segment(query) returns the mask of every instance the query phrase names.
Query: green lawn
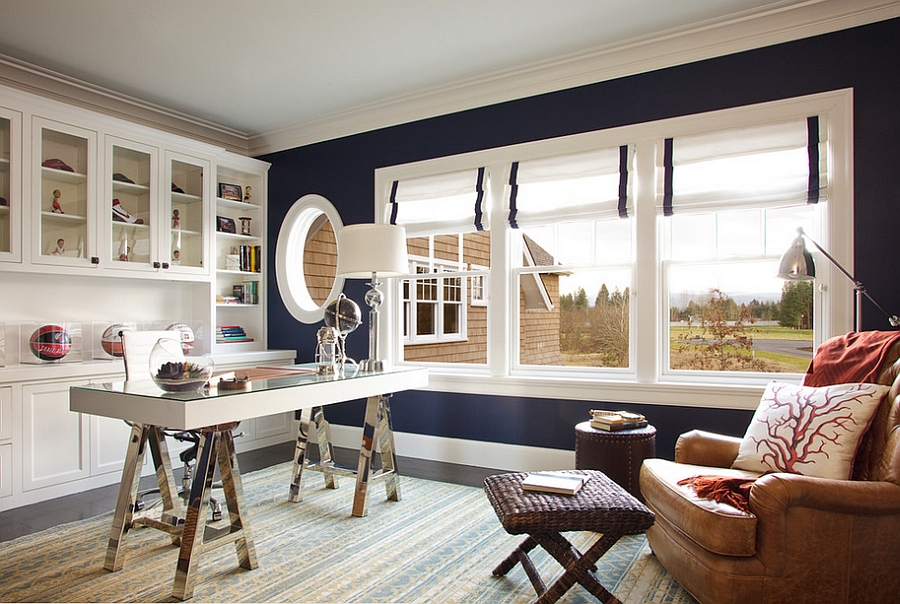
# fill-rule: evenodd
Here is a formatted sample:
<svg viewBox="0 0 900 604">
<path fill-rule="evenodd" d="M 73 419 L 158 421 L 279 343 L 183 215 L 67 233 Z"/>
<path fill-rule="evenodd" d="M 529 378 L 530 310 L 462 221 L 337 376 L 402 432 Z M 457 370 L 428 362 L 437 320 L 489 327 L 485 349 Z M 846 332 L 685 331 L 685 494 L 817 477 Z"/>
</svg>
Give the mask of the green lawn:
<svg viewBox="0 0 900 604">
<path fill-rule="evenodd" d="M 757 341 L 762 340 L 792 340 L 809 341 L 812 346 L 813 334 L 812 330 L 800 330 L 773 325 L 775 326 L 747 326 L 746 331 L 747 336 Z M 810 361 L 801 357 L 757 350 L 754 353 L 755 357 L 773 363 L 771 370 L 804 373 Z M 702 331 L 700 326 L 685 327 L 681 326 L 670 326 L 670 345 L 673 355 L 677 355 L 682 352 L 690 349 L 688 336 L 695 337 L 699 335 L 701 339 L 711 337 L 709 333 Z M 751 354 L 747 350 L 735 348 L 731 352 L 742 355 Z"/>
<path fill-rule="evenodd" d="M 773 325 L 775 326 L 751 326 L 746 326 L 746 334 L 754 339 L 777 340 L 807 340 L 812 342 L 813 338 L 813 330 L 801 330 Z M 710 334 L 704 333 L 699 325 L 689 327 L 679 326 L 670 326 L 670 333 L 672 341 L 682 339 L 685 334 L 699 334 L 703 337 Z"/>
</svg>

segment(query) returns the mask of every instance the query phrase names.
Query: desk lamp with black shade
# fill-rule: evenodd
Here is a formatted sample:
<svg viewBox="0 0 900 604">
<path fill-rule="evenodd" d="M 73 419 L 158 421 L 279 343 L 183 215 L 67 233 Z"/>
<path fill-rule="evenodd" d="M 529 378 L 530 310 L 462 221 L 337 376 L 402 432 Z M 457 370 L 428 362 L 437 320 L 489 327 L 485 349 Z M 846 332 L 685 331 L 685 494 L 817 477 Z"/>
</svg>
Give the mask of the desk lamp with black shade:
<svg viewBox="0 0 900 604">
<path fill-rule="evenodd" d="M 816 279 L 815 266 L 811 253 L 806 249 L 805 240 L 809 240 L 819 251 L 853 283 L 856 298 L 855 315 L 855 328 L 858 333 L 862 328 L 862 299 L 865 295 L 887 318 L 892 327 L 900 327 L 900 317 L 888 313 L 866 290 L 863 284 L 852 275 L 842 266 L 824 249 L 814 240 L 807 235 L 800 226 L 797 230 L 798 235 L 781 259 L 777 277 L 791 281 L 807 281 Z"/>
<path fill-rule="evenodd" d="M 365 297 L 366 304 L 370 307 L 369 318 L 369 358 L 360 363 L 360 369 L 365 372 L 383 372 L 384 364 L 378 358 L 378 308 L 383 302 L 383 293 L 378 289 L 381 284 L 377 279 L 384 278 L 406 276 L 409 272 L 405 227 L 387 224 L 356 224 L 343 226 L 338 235 L 338 257 L 336 274 L 345 278 L 354 279 L 368 278 L 370 288 Z"/>
</svg>

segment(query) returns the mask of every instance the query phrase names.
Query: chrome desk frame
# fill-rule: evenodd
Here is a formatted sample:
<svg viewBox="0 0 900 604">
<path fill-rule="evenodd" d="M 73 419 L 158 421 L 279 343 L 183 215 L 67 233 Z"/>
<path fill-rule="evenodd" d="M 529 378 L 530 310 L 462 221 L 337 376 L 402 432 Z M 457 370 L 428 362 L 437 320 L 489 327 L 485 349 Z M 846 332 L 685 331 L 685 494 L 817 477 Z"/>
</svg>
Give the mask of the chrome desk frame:
<svg viewBox="0 0 900 604">
<path fill-rule="evenodd" d="M 151 383 L 134 387 L 130 384 L 96 384 L 70 388 L 70 410 L 126 420 L 132 425 L 104 566 L 110 572 L 123 568 L 121 550 L 128 530 L 141 524 L 168 532 L 174 544 L 180 544 L 172 597 L 182 600 L 192 598 L 200 551 L 235 542 L 240 567 L 251 570 L 258 566 L 254 541 L 242 508 L 245 499 L 231 430 L 242 420 L 294 410 L 299 421 L 289 499 L 300 502 L 300 484 L 303 468 L 325 473 L 327 487 L 336 488 L 335 475 L 356 476 L 353 516 L 366 516 L 369 481 L 385 479 L 388 500 L 400 501 L 388 393 L 427 386 L 426 369 L 400 368 L 377 373 L 361 373 L 347 377 L 321 376 L 309 373 L 251 381 L 250 390 L 195 393 L 165 393 Z M 366 416 L 357 470 L 337 466 L 332 461 L 330 431 L 322 410 L 325 405 L 363 398 L 367 399 Z M 162 427 L 177 430 L 200 430 L 201 435 L 188 508 L 183 516 Z M 149 445 L 164 508 L 158 518 L 137 513 L 136 507 L 142 464 Z M 225 527 L 205 526 L 216 465 L 221 475 L 230 520 Z M 305 459 L 309 421 L 314 421 L 319 438 L 320 462 L 312 465 Z M 370 464 L 376 443 L 382 455 L 382 467 L 374 473 Z"/>
</svg>

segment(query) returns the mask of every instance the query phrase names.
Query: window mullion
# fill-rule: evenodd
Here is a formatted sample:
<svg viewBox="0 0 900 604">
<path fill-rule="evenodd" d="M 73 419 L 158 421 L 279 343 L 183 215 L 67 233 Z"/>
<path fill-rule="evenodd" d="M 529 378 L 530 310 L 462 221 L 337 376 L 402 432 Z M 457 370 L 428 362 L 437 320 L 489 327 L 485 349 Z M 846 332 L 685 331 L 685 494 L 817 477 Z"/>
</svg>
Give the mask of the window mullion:
<svg viewBox="0 0 900 604">
<path fill-rule="evenodd" d="M 513 327 L 517 322 L 510 317 L 516 317 L 518 312 L 515 282 L 515 277 L 512 273 L 511 242 L 511 231 L 508 225 L 505 205 L 503 201 L 505 185 L 509 177 L 509 164 L 489 167 L 491 176 L 488 194 L 488 206 L 493 227 L 491 231 L 490 246 L 491 263 L 488 282 L 488 295 L 489 305 L 487 330 L 488 334 L 487 354 L 489 370 L 492 376 L 504 377 L 509 375 L 513 350 Z"/>
<path fill-rule="evenodd" d="M 656 230 L 656 175 L 655 140 L 636 141 L 635 168 L 635 265 L 631 298 L 634 319 L 631 323 L 632 361 L 638 382 L 655 382 L 659 374 L 660 360 L 667 343 L 659 333 L 663 305 L 660 299 L 659 242 Z"/>
</svg>

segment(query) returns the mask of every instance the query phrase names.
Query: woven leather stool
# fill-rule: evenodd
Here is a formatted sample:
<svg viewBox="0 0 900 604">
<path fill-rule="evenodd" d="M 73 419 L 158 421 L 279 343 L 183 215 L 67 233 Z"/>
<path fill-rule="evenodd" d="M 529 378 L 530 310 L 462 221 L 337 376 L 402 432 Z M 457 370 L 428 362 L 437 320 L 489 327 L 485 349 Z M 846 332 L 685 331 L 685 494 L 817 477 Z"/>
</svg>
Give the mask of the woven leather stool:
<svg viewBox="0 0 900 604">
<path fill-rule="evenodd" d="M 640 469 L 644 459 L 656 457 L 656 428 L 651 425 L 641 428 L 613 432 L 592 428 L 589 421 L 576 424 L 575 460 L 576 469 L 591 469 L 600 470 L 634 496 L 643 502 L 639 484 Z"/>
<path fill-rule="evenodd" d="M 513 473 L 490 476 L 484 480 L 485 492 L 506 532 L 513 534 L 528 534 L 527 538 L 499 565 L 493 571 L 494 576 L 503 576 L 520 561 L 538 596 L 537 604 L 553 604 L 577 582 L 606 604 L 621 602 L 599 582 L 594 572 L 595 562 L 623 536 L 642 533 L 654 523 L 654 514 L 616 483 L 599 471 L 591 470 L 574 470 L 570 473 L 585 475 L 589 479 L 575 495 L 562 495 L 522 490 L 522 483 L 528 473 Z M 566 571 L 547 589 L 527 553 L 539 545 L 552 555 Z M 561 533 L 566 531 L 591 531 L 602 533 L 586 552 L 580 553 Z"/>
</svg>

